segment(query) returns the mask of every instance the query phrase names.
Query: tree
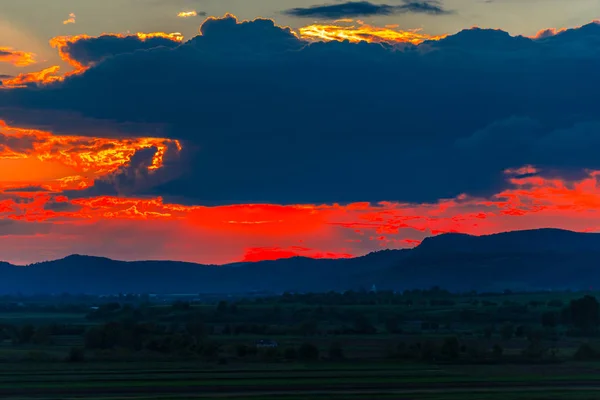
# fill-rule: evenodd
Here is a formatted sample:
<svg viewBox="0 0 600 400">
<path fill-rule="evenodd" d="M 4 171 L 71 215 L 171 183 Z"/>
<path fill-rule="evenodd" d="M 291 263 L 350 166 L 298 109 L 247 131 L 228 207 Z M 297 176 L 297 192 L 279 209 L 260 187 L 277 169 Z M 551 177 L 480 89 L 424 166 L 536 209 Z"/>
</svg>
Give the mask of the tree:
<svg viewBox="0 0 600 400">
<path fill-rule="evenodd" d="M 188 302 L 179 300 L 174 302 L 171 307 L 174 311 L 186 311 L 190 309 L 191 307 L 190 303 Z"/>
<path fill-rule="evenodd" d="M 19 330 L 18 335 L 18 341 L 23 344 L 30 343 L 35 333 L 35 328 L 31 325 L 25 325 Z"/>
<path fill-rule="evenodd" d="M 538 329 L 528 329 L 526 334 L 528 341 L 528 346 L 523 351 L 523 355 L 527 357 L 534 358 L 541 358 L 547 352 L 547 348 L 544 347 L 543 342 L 544 332 Z"/>
<path fill-rule="evenodd" d="M 293 347 L 287 347 L 284 351 L 284 358 L 287 360 L 296 360 L 298 357 L 298 351 Z"/>
<path fill-rule="evenodd" d="M 319 358 L 319 349 L 314 345 L 311 343 L 305 342 L 299 347 L 298 352 L 298 358 L 305 361 L 311 361 L 318 360 Z"/>
<path fill-rule="evenodd" d="M 201 321 L 197 319 L 192 321 L 191 321 L 186 324 L 186 331 L 191 335 L 197 338 L 205 336 L 207 334 L 207 330 L 205 324 Z"/>
<path fill-rule="evenodd" d="M 581 361 L 589 361 L 598 360 L 600 357 L 600 353 L 595 349 L 587 343 L 582 343 L 579 347 L 575 353 L 574 356 L 575 359 Z"/>
<path fill-rule="evenodd" d="M 399 322 L 398 324 L 398 319 L 395 317 L 390 317 L 385 320 L 385 327 L 387 332 L 391 334 L 396 333 L 398 330 Z"/>
<path fill-rule="evenodd" d="M 454 360 L 458 358 L 460 354 L 460 345 L 458 339 L 455 337 L 449 337 L 444 340 L 441 349 L 441 354 L 445 357 L 449 359 Z"/>
<path fill-rule="evenodd" d="M 31 337 L 30 339 L 31 343 L 39 345 L 47 345 L 51 343 L 52 343 L 51 333 L 51 328 L 46 326 L 47 327 L 38 327 L 35 331 L 35 332 Z"/>
<path fill-rule="evenodd" d="M 264 348 L 266 349 L 262 349 L 259 353 L 260 358 L 265 361 L 273 361 L 277 360 L 279 356 L 279 352 L 277 348 Z"/>
<path fill-rule="evenodd" d="M 105 347 L 103 329 L 100 327 L 93 327 L 87 331 L 84 338 L 85 342 L 85 347 L 89 349 L 102 349 Z"/>
<path fill-rule="evenodd" d="M 550 307 L 555 307 L 555 308 L 559 307 L 563 307 L 564 303 L 560 300 L 559 299 L 556 299 L 548 301 L 547 305 Z"/>
<path fill-rule="evenodd" d="M 218 343 L 210 341 L 208 341 L 203 343 L 199 350 L 203 357 L 207 358 L 208 359 L 214 359 L 218 357 L 220 349 L 220 347 Z"/>
<path fill-rule="evenodd" d="M 249 353 L 249 349 L 247 345 L 243 344 L 238 344 L 236 347 L 236 352 L 237 356 L 241 358 L 245 357 Z"/>
<path fill-rule="evenodd" d="M 318 325 L 318 323 L 314 320 L 307 320 L 302 323 L 299 328 L 299 332 L 303 335 L 308 336 L 315 335 L 317 331 Z"/>
<path fill-rule="evenodd" d="M 503 353 L 503 349 L 500 345 L 496 344 L 493 347 L 492 352 L 494 356 L 494 357 L 498 358 L 502 357 Z"/>
<path fill-rule="evenodd" d="M 219 301 L 218 305 L 217 306 L 217 313 L 222 314 L 227 312 L 228 310 L 228 303 L 225 301 Z"/>
<path fill-rule="evenodd" d="M 366 334 L 370 334 L 375 333 L 376 330 L 371 323 L 368 318 L 361 314 L 356 317 L 354 325 L 354 328 L 357 333 Z"/>
<path fill-rule="evenodd" d="M 600 323 L 600 305 L 595 297 L 586 294 L 583 298 L 572 300 L 567 309 L 567 318 L 570 320 L 571 324 L 585 332 L 591 332 L 595 331 Z"/>
<path fill-rule="evenodd" d="M 432 341 L 425 341 L 420 347 L 419 349 L 420 353 L 420 358 L 425 361 L 435 361 L 437 356 L 440 354 L 440 350 L 438 346 Z"/>
<path fill-rule="evenodd" d="M 66 359 L 67 362 L 81 362 L 85 361 L 85 353 L 83 349 L 74 347 L 72 348 L 71 348 L 68 355 Z"/>
<path fill-rule="evenodd" d="M 558 314 L 555 312 L 544 312 L 542 315 L 541 320 L 542 326 L 548 328 L 553 328 L 557 326 L 558 324 Z"/>
<path fill-rule="evenodd" d="M 335 341 L 330 344 L 329 351 L 329 358 L 333 360 L 341 360 L 345 358 L 344 356 L 343 349 L 340 343 L 336 341 Z"/>
<path fill-rule="evenodd" d="M 494 331 L 494 328 L 491 326 L 486 326 L 484 329 L 484 336 L 486 339 L 490 339 L 491 338 Z"/>
<path fill-rule="evenodd" d="M 501 329 L 500 332 L 502 339 L 506 340 L 510 340 L 513 337 L 514 333 L 514 326 L 511 324 L 504 324 Z"/>
</svg>

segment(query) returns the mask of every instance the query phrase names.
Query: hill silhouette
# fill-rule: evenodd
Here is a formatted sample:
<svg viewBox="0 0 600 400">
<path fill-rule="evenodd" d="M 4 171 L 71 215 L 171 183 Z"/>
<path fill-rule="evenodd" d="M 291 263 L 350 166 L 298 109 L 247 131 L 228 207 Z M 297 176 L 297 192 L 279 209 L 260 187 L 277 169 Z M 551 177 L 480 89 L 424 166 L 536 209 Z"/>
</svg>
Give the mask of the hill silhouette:
<svg viewBox="0 0 600 400">
<path fill-rule="evenodd" d="M 85 293 L 94 294 L 129 293 L 234 293 L 254 291 L 320 291 L 368 288 L 375 284 L 378 288 L 400 290 L 438 286 L 453 290 L 494 290 L 585 289 L 600 284 L 600 234 L 574 232 L 555 229 L 541 229 L 509 232 L 483 236 L 472 236 L 464 234 L 445 234 L 425 239 L 418 247 L 408 250 L 385 250 L 350 259 L 313 259 L 301 257 L 251 263 L 236 263 L 219 266 L 170 261 L 141 261 L 129 262 L 112 260 L 107 258 L 74 255 L 61 259 L 22 267 L 0 262 L 0 293 Z"/>
</svg>

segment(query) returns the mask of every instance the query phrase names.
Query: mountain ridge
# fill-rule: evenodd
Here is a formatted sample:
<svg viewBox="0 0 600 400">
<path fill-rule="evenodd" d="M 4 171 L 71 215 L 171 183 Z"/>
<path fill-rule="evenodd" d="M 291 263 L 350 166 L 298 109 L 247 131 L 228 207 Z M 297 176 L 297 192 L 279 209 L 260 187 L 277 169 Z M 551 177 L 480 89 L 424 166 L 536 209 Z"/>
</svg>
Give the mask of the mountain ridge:
<svg viewBox="0 0 600 400">
<path fill-rule="evenodd" d="M 344 259 L 315 259 L 304 257 L 215 265 L 163 260 L 123 261 L 106 258 L 74 254 L 64 258 L 19 267 L 9 263 L 0 263 L 0 293 L 59 293 L 64 292 L 97 294 L 118 293 L 236 293 L 254 291 L 326 291 L 370 288 L 373 284 L 382 289 L 399 290 L 440 286 L 452 290 L 485 290 L 515 288 L 537 289 L 548 288 L 586 288 L 600 281 L 600 234 L 576 232 L 550 228 L 544 229 L 515 231 L 479 236 L 465 234 L 449 233 L 426 238 L 420 245 L 412 249 L 376 251 L 359 257 Z"/>
</svg>

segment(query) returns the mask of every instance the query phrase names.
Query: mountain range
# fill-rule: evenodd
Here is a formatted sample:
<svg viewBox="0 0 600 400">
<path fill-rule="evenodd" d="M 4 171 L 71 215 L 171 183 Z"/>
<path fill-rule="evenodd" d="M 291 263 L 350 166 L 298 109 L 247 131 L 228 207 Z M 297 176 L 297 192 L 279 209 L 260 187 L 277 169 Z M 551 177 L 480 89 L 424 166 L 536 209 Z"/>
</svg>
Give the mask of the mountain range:
<svg viewBox="0 0 600 400">
<path fill-rule="evenodd" d="M 75 293 L 100 294 L 129 293 L 240 293 L 254 291 L 281 292 L 286 291 L 322 291 L 370 288 L 402 290 L 437 286 L 455 291 L 545 290 L 574 289 L 586 289 L 598 285 L 600 278 L 600 234 L 575 232 L 555 229 L 541 229 L 508 232 L 483 236 L 450 233 L 427 238 L 416 248 L 401 250 L 385 250 L 350 259 L 315 259 L 300 257 L 249 263 L 237 263 L 218 266 L 171 261 L 118 261 L 105 258 L 76 255 L 22 267 L 0 262 L 0 293 L 8 294 Z"/>
</svg>

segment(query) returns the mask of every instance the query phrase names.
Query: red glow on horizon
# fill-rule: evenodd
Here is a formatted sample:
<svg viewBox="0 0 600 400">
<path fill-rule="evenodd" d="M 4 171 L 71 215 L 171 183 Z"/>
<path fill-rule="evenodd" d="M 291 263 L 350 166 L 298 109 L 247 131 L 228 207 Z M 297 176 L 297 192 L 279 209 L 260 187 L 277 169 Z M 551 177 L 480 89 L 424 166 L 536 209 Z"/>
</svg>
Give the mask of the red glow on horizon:
<svg viewBox="0 0 600 400">
<path fill-rule="evenodd" d="M 351 254 L 347 253 L 320 252 L 305 247 L 297 246 L 292 246 L 288 248 L 272 247 L 265 247 L 251 248 L 247 249 L 242 259 L 242 262 L 255 262 L 290 258 L 297 257 L 304 257 L 318 259 L 337 259 L 350 258 L 355 257 Z"/>
</svg>

